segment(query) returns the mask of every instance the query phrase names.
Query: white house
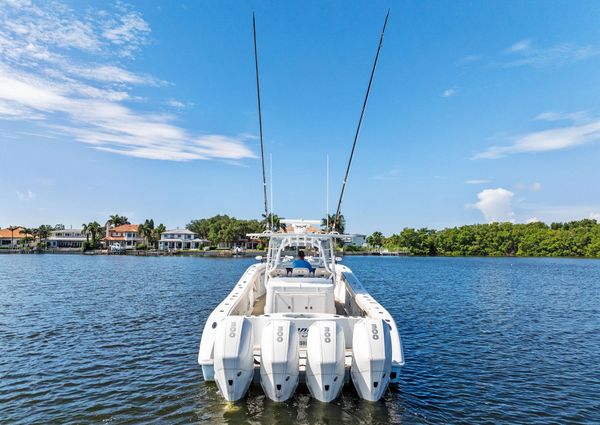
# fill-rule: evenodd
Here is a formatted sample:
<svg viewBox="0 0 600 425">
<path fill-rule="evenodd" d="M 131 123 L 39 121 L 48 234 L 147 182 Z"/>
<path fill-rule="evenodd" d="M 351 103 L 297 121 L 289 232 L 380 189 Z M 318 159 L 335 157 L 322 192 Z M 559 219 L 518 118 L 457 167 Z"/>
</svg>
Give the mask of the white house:
<svg viewBox="0 0 600 425">
<path fill-rule="evenodd" d="M 49 248 L 81 248 L 84 241 L 86 241 L 86 236 L 83 235 L 82 229 L 66 229 L 62 230 L 58 230 L 52 231 L 50 236 L 47 240 Z"/>
<path fill-rule="evenodd" d="M 344 244 L 346 245 L 350 245 L 360 247 L 366 245 L 366 235 L 360 234 L 348 234 L 350 235 L 345 235 L 342 239 Z"/>
<path fill-rule="evenodd" d="M 173 229 L 161 233 L 161 238 L 159 241 L 159 250 L 182 249 L 196 249 L 200 248 L 202 244 L 208 243 L 209 241 L 204 239 L 200 239 L 196 233 L 186 229 Z"/>
</svg>

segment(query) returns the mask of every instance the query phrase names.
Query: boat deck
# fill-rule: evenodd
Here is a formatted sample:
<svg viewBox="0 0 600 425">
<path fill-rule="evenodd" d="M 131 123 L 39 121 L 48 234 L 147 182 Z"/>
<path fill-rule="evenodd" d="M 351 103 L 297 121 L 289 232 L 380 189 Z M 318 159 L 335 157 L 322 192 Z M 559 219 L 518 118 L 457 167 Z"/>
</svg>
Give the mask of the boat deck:
<svg viewBox="0 0 600 425">
<path fill-rule="evenodd" d="M 253 309 L 251 315 L 254 316 L 259 316 L 264 314 L 264 312 L 266 301 L 266 294 L 258 298 L 257 298 L 253 306 Z M 347 316 L 345 309 L 343 304 L 337 301 L 335 302 L 336 314 L 344 316 Z"/>
</svg>

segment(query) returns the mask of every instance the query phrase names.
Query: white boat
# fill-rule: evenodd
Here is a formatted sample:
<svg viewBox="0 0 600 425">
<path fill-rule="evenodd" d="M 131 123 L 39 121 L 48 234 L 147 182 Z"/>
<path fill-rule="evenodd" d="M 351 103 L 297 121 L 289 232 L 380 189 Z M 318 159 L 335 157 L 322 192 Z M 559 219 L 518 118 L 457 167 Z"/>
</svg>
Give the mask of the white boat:
<svg viewBox="0 0 600 425">
<path fill-rule="evenodd" d="M 117 243 L 110 245 L 109 248 L 111 253 L 122 253 L 125 251 L 125 247 Z"/>
<path fill-rule="evenodd" d="M 312 226 L 320 221 L 283 220 L 290 232 L 272 232 L 273 222 L 268 206 L 260 100 L 255 22 L 253 17 L 260 136 L 266 231 L 248 237 L 269 240 L 266 258 L 248 268 L 229 294 L 208 317 L 201 339 L 198 359 L 205 381 L 215 381 L 222 396 L 229 401 L 237 401 L 244 397 L 252 383 L 260 383 L 267 397 L 274 401 L 284 401 L 292 397 L 298 385 L 306 385 L 314 398 L 323 402 L 330 402 L 340 395 L 343 385 L 352 381 L 360 398 L 371 401 L 379 400 L 390 384 L 397 384 L 404 361 L 400 336 L 392 316 L 364 288 L 358 279 L 347 266 L 340 264 L 335 255 L 336 240 L 349 236 L 331 232 L 321 233 Z M 389 15 L 389 10 L 385 21 L 343 183 L 332 228 L 336 229 L 341 217 L 341 206 L 349 172 Z M 302 250 L 311 267 L 294 267 L 293 260 Z"/>
<path fill-rule="evenodd" d="M 284 401 L 291 397 L 299 384 L 305 384 L 313 397 L 324 402 L 330 402 L 338 396 L 343 386 L 351 381 L 362 399 L 373 401 L 379 400 L 389 385 L 398 382 L 404 359 L 400 336 L 392 316 L 364 288 L 352 271 L 335 257 L 335 242 L 342 234 L 309 232 L 309 227 L 314 221 L 286 221 L 293 232 L 270 232 L 248 235 L 254 238 L 269 239 L 267 258 L 249 267 L 226 298 L 215 308 L 208 318 L 202 334 L 198 359 L 205 381 L 215 381 L 222 396 L 229 401 L 237 401 L 244 397 L 250 385 L 260 383 L 266 395 L 273 401 Z M 299 250 L 303 250 L 313 270 L 292 267 L 292 260 Z"/>
</svg>

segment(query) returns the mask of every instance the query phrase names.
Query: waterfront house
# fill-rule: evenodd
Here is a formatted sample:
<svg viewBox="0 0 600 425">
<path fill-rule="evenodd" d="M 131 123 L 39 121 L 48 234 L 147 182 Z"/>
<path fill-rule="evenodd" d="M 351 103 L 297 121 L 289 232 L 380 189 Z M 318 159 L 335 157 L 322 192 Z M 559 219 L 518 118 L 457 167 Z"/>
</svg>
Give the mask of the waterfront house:
<svg viewBox="0 0 600 425">
<path fill-rule="evenodd" d="M 172 230 L 168 230 L 162 233 L 159 242 L 159 250 L 184 249 L 199 249 L 204 244 L 208 243 L 210 241 L 199 238 L 197 234 L 187 229 L 174 229 Z"/>
<path fill-rule="evenodd" d="M 123 248 L 128 249 L 135 249 L 138 244 L 144 244 L 144 239 L 138 232 L 138 224 L 125 224 L 114 227 L 106 226 L 106 234 L 104 240 L 107 246 L 119 245 Z"/>
<path fill-rule="evenodd" d="M 26 234 L 20 226 L 11 230 L 10 228 L 0 229 L 0 248 L 14 248 L 18 246 L 24 238 L 32 238 L 32 235 Z"/>
<path fill-rule="evenodd" d="M 86 236 L 83 235 L 82 229 L 66 229 L 62 230 L 56 230 L 51 232 L 50 236 L 47 240 L 49 248 L 57 249 L 64 248 L 81 248 L 84 241 L 86 241 Z"/>
<path fill-rule="evenodd" d="M 344 244 L 344 245 L 348 245 L 352 246 L 361 247 L 366 245 L 366 235 L 360 234 L 350 234 L 343 237 L 342 236 L 342 240 Z"/>
</svg>

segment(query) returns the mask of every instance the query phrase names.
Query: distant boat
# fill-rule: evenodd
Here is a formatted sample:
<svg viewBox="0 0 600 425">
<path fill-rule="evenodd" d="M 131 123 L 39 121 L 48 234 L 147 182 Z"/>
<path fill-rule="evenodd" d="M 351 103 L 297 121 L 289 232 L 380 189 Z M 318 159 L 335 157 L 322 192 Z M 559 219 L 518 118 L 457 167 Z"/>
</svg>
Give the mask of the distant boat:
<svg viewBox="0 0 600 425">
<path fill-rule="evenodd" d="M 307 230 L 314 221 L 285 221 L 295 232 L 250 234 L 249 237 L 270 239 L 265 260 L 250 266 L 227 297 L 215 308 L 208 318 L 202 334 L 198 360 L 205 380 L 216 382 L 220 392 L 227 401 L 235 401 L 243 398 L 252 382 L 260 382 L 265 393 L 273 401 L 284 401 L 292 396 L 300 382 L 305 382 L 312 396 L 323 402 L 330 402 L 338 396 L 346 382 L 352 381 L 361 398 L 372 401 L 379 400 L 390 383 L 397 383 L 404 358 L 400 337 L 393 317 L 365 289 L 349 268 L 336 262 L 334 241 L 345 236 L 331 233 L 312 233 Z M 302 249 L 313 270 L 292 267 L 292 259 Z"/>
<path fill-rule="evenodd" d="M 113 244 L 109 246 L 109 249 L 111 253 L 121 253 L 125 251 L 125 247 L 117 243 L 118 244 Z"/>
</svg>

